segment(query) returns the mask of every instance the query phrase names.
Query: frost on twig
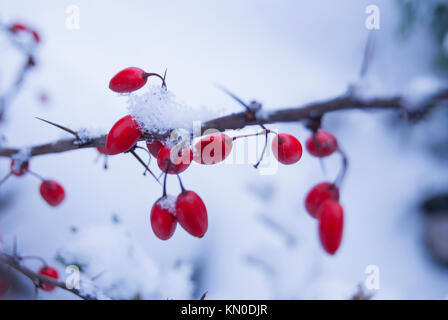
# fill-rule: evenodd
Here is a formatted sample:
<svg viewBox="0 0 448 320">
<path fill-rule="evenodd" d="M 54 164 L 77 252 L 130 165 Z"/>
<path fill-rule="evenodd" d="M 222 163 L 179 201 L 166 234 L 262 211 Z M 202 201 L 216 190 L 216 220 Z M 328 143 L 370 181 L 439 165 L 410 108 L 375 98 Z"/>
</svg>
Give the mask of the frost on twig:
<svg viewBox="0 0 448 320">
<path fill-rule="evenodd" d="M 81 280 L 77 283 L 77 286 L 69 287 L 65 282 L 50 278 L 36 272 L 25 266 L 23 257 L 19 256 L 14 250 L 13 254 L 9 254 L 0 250 L 0 263 L 6 265 L 20 273 L 31 280 L 31 281 L 36 288 L 40 287 L 42 283 L 47 283 L 70 292 L 83 299 L 87 300 L 108 299 L 105 295 L 103 295 L 91 281 L 85 279 Z"/>
<path fill-rule="evenodd" d="M 81 128 L 76 132 L 77 134 L 77 138 L 74 142 L 75 145 L 83 145 L 89 143 L 94 140 L 100 137 L 104 134 L 104 131 L 100 129 L 85 128 Z"/>
</svg>

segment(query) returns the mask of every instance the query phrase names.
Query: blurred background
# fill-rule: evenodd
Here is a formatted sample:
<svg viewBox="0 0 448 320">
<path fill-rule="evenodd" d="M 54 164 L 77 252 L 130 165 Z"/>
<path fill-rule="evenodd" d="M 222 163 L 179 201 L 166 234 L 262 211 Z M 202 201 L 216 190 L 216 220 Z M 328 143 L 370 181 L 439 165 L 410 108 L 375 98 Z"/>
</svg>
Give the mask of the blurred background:
<svg viewBox="0 0 448 320">
<path fill-rule="evenodd" d="M 150 208 L 162 191 L 150 176 L 143 176 L 141 166 L 128 155 L 109 156 L 107 171 L 94 148 L 32 158 L 31 170 L 63 183 L 67 196 L 63 204 L 53 209 L 41 200 L 38 190 L 39 182 L 31 175 L 12 179 L 0 187 L 0 233 L 4 250 L 9 252 L 16 237 L 20 254 L 42 256 L 65 276 L 65 264 L 78 264 L 86 277 L 97 277 L 94 282 L 109 297 L 127 299 L 197 299 L 207 290 L 209 299 L 351 299 L 375 270 L 379 286 L 368 291 L 378 299 L 448 299 L 448 114 L 446 105 L 436 105 L 414 124 L 389 111 L 341 111 L 324 116 L 323 127 L 335 134 L 351 163 L 340 193 L 345 212 L 345 227 L 342 245 L 336 256 L 329 256 L 320 248 L 316 222 L 306 213 L 303 203 L 306 194 L 313 185 L 336 176 L 341 161 L 336 155 L 325 160 L 325 174 L 318 160 L 305 152 L 298 165 L 280 166 L 276 175 L 261 175 L 249 165 L 191 166 L 182 176 L 185 185 L 202 196 L 209 214 L 209 230 L 203 239 L 192 238 L 179 227 L 171 240 L 162 242 L 154 236 L 149 223 Z M 22 89 L 5 111 L 0 124 L 1 146 L 21 147 L 49 142 L 69 135 L 34 118 L 40 116 L 77 130 L 85 127 L 105 133 L 127 110 L 127 98 L 107 89 L 110 78 L 128 65 L 163 74 L 166 67 L 168 88 L 181 100 L 196 108 L 210 107 L 230 113 L 241 111 L 241 107 L 214 86 L 218 82 L 248 101 L 257 98 L 267 110 L 295 106 L 340 95 L 357 80 L 369 32 L 375 44 L 367 75 L 360 85 L 377 96 L 404 95 L 411 105 L 428 89 L 446 86 L 448 62 L 448 1 L 427 1 L 323 1 L 203 1 L 43 1 L 7 0 L 0 2 L 0 21 L 3 27 L 18 21 L 34 27 L 42 38 L 36 52 L 36 64 L 23 83 Z M 6 32 L 0 32 L 0 90 L 7 90 L 26 58 L 10 42 Z M 0 279 L 10 285 L 3 299 L 33 299 L 35 295 L 31 281 L 0 265 Z M 304 143 L 309 134 L 302 124 L 276 124 L 271 127 L 292 134 Z M 367 5 L 376 5 L 380 10 L 380 29 L 369 31 L 365 25 Z M 59 289 L 50 293 L 39 291 L 37 299 L 74 299 L 74 295 Z M 9 159 L 0 158 L 0 176 L 9 173 Z M 79 10 L 79 28 L 69 27 L 73 10 Z M 168 184 L 169 193 L 178 194 L 176 178 L 170 178 Z M 40 261 L 26 261 L 29 267 L 37 270 Z"/>
</svg>

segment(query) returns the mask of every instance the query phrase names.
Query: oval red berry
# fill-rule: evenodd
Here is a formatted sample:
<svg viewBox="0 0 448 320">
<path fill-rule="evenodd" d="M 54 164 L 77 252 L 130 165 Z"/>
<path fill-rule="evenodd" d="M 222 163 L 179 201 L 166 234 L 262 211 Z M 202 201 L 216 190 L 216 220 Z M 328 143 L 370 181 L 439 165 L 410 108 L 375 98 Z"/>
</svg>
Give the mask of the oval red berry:
<svg viewBox="0 0 448 320">
<path fill-rule="evenodd" d="M 343 208 L 337 201 L 327 200 L 320 206 L 318 210 L 319 222 L 319 234 L 321 243 L 325 251 L 331 255 L 335 254 L 338 249 L 340 245 L 342 240 L 344 219 Z"/>
<path fill-rule="evenodd" d="M 155 140 L 153 141 L 147 141 L 147 147 L 152 156 L 157 157 L 160 150 L 164 145 L 161 141 Z"/>
<path fill-rule="evenodd" d="M 147 77 L 142 69 L 135 67 L 130 67 L 123 70 L 118 73 L 111 79 L 109 84 L 109 88 L 113 91 L 121 93 L 128 93 L 139 89 L 145 85 L 147 81 Z"/>
<path fill-rule="evenodd" d="M 205 206 L 202 200 L 195 192 L 191 191 L 184 191 L 177 197 L 176 204 L 176 216 L 179 223 L 187 232 L 196 237 L 203 237 L 206 232 L 208 228 L 208 220 L 207 211 Z"/>
<path fill-rule="evenodd" d="M 51 206 L 58 206 L 65 198 L 65 193 L 64 189 L 58 182 L 51 180 L 43 180 L 40 186 L 40 193 L 43 199 Z"/>
<path fill-rule="evenodd" d="M 192 160 L 193 154 L 190 148 L 182 148 L 178 146 L 171 148 L 167 146 L 163 146 L 159 151 L 157 157 L 157 162 L 160 169 L 165 172 L 167 170 L 167 174 L 179 174 L 185 171 L 190 165 Z"/>
<path fill-rule="evenodd" d="M 12 160 L 10 164 L 10 171 L 14 176 L 19 177 L 20 177 L 26 174 L 29 170 L 29 162 L 27 161 L 23 161 L 18 165 L 16 165 L 16 161 L 14 160 Z"/>
<path fill-rule="evenodd" d="M 274 155 L 279 162 L 283 164 L 288 165 L 293 164 L 299 161 L 302 155 L 302 146 L 298 139 L 291 135 L 284 133 L 282 133 L 275 136 L 272 142 L 272 150 Z"/>
<path fill-rule="evenodd" d="M 218 163 L 224 160 L 230 153 L 232 149 L 233 145 L 233 140 L 227 135 L 223 133 L 216 133 L 204 137 L 196 143 L 194 150 L 194 161 L 201 164 L 209 165 Z"/>
<path fill-rule="evenodd" d="M 177 222 L 175 214 L 175 201 L 172 203 L 170 203 L 171 199 L 166 197 L 162 197 L 155 202 L 151 210 L 150 217 L 151 226 L 154 233 L 159 239 L 163 240 L 167 240 L 171 238 L 174 233 L 176 228 Z"/>
<path fill-rule="evenodd" d="M 338 143 L 336 137 L 324 130 L 320 129 L 314 134 L 310 136 L 306 142 L 306 147 L 309 153 L 317 157 L 325 157 L 330 155 L 335 152 L 338 148 Z"/>
<path fill-rule="evenodd" d="M 107 137 L 106 144 L 106 150 L 109 155 L 113 155 L 128 151 L 136 144 L 141 137 L 142 134 L 138 124 L 129 114 L 115 123 L 109 132 Z"/>
<path fill-rule="evenodd" d="M 308 212 L 311 216 L 315 218 L 319 218 L 318 215 L 318 209 L 322 203 L 327 200 L 331 200 L 338 201 L 339 199 L 339 191 L 337 186 L 331 183 L 327 182 L 322 182 L 311 189 L 307 195 L 305 199 L 305 207 Z"/>
</svg>

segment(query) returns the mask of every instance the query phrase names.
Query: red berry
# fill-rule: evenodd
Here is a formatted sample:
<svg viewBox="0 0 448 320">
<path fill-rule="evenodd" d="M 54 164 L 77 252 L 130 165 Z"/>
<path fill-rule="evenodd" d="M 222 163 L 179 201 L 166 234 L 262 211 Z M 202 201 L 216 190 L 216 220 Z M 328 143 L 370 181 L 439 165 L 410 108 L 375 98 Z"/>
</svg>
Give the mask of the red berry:
<svg viewBox="0 0 448 320">
<path fill-rule="evenodd" d="M 162 240 L 167 240 L 171 238 L 175 231 L 177 224 L 175 213 L 175 203 L 170 197 L 162 197 L 155 202 L 151 210 L 150 218 L 151 224 L 153 231 L 158 238 Z"/>
<path fill-rule="evenodd" d="M 40 186 L 40 193 L 44 200 L 51 206 L 57 206 L 63 201 L 65 197 L 65 193 L 64 189 L 58 182 L 51 180 L 43 180 Z"/>
<path fill-rule="evenodd" d="M 96 148 L 99 153 L 103 155 L 108 155 L 108 151 L 107 151 L 106 147 L 98 147 Z"/>
<path fill-rule="evenodd" d="M 203 237 L 207 230 L 208 226 L 208 222 L 207 211 L 205 206 L 201 198 L 194 192 L 185 190 L 181 192 L 177 198 L 176 203 L 176 216 L 179 223 L 187 232 L 196 237 Z"/>
<path fill-rule="evenodd" d="M 47 276 L 47 277 L 55 279 L 58 279 L 59 277 L 58 273 L 56 269 L 50 266 L 46 266 L 46 267 L 41 268 L 38 273 L 41 275 Z M 55 288 L 55 286 L 49 283 L 47 283 L 43 282 L 41 285 L 41 289 L 49 292 L 54 290 Z"/>
<path fill-rule="evenodd" d="M 25 31 L 29 30 L 27 26 L 21 23 L 15 23 L 11 25 L 9 29 L 10 29 L 11 32 L 15 33 L 21 31 Z"/>
<path fill-rule="evenodd" d="M 0 280 L 0 298 L 1 298 L 6 295 L 7 291 L 8 291 L 10 286 L 9 282 L 2 280 Z"/>
<path fill-rule="evenodd" d="M 232 149 L 233 145 L 233 140 L 227 135 L 223 133 L 216 133 L 202 138 L 196 144 L 194 150 L 194 159 L 197 163 L 206 164 L 215 164 L 220 162 L 224 160 L 230 153 Z"/>
<path fill-rule="evenodd" d="M 153 141 L 147 141 L 147 147 L 150 153 L 155 157 L 157 157 L 160 150 L 164 145 L 161 141 L 155 140 Z"/>
<path fill-rule="evenodd" d="M 157 157 L 157 162 L 159 167 L 162 171 L 166 171 L 168 165 L 169 163 L 169 167 L 167 173 L 170 174 L 179 174 L 186 170 L 189 166 L 192 160 L 193 154 L 190 148 L 183 148 L 175 147 L 171 148 L 167 146 L 163 146 L 159 151 Z M 176 153 L 176 149 L 178 152 Z"/>
<path fill-rule="evenodd" d="M 306 142 L 306 147 L 309 153 L 317 157 L 325 157 L 330 155 L 335 152 L 338 148 L 338 143 L 336 138 L 331 134 L 326 131 L 319 129 L 317 132 L 310 136 Z"/>
<path fill-rule="evenodd" d="M 21 23 L 14 23 L 14 24 L 10 26 L 9 30 L 13 33 L 18 33 L 16 32 L 24 31 L 29 32 L 33 37 L 36 43 L 39 43 L 40 41 L 40 37 L 38 33 L 36 31 Z"/>
<path fill-rule="evenodd" d="M 326 252 L 333 255 L 338 249 L 340 245 L 342 239 L 343 229 L 343 208 L 337 201 L 327 200 L 320 206 L 318 210 L 319 222 L 319 230 L 320 240 L 322 245 Z"/>
<path fill-rule="evenodd" d="M 302 155 L 302 147 L 300 142 L 293 136 L 285 133 L 282 133 L 275 136 L 272 142 L 272 150 L 274 155 L 279 162 L 286 165 L 293 164 L 299 161 Z"/>
<path fill-rule="evenodd" d="M 113 91 L 121 93 L 126 93 L 134 91 L 139 89 L 145 85 L 147 81 L 147 77 L 145 71 L 139 68 L 135 67 L 130 67 L 123 70 L 118 73 L 111 79 L 109 84 L 109 88 Z"/>
<path fill-rule="evenodd" d="M 40 41 L 40 36 L 35 30 L 31 30 L 31 32 L 36 43 L 39 43 Z"/>
<path fill-rule="evenodd" d="M 10 164 L 10 170 L 13 175 L 17 177 L 20 177 L 27 173 L 29 169 L 29 163 L 28 161 L 24 161 L 19 164 L 21 165 L 16 167 L 15 160 L 12 160 Z"/>
<path fill-rule="evenodd" d="M 337 186 L 333 184 L 326 182 L 322 182 L 311 189 L 307 195 L 305 201 L 305 205 L 306 209 L 311 216 L 315 218 L 319 218 L 317 214 L 318 214 L 318 210 L 319 206 L 327 200 L 331 200 L 338 201 L 339 199 L 339 191 Z"/>
<path fill-rule="evenodd" d="M 138 124 L 129 114 L 116 122 L 109 132 L 106 142 L 106 148 L 109 155 L 113 155 L 128 151 L 130 149 L 137 143 L 140 138 L 142 134 Z"/>
</svg>

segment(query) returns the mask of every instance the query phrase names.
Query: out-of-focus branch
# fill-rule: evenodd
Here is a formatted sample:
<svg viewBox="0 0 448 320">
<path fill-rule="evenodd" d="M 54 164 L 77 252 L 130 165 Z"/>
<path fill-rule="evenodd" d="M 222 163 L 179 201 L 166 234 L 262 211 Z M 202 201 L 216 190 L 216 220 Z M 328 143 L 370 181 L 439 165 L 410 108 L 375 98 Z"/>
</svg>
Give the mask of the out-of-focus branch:
<svg viewBox="0 0 448 320">
<path fill-rule="evenodd" d="M 351 300 L 371 300 L 373 297 L 374 295 L 375 294 L 366 292 L 366 291 L 363 285 L 359 283 L 358 287 L 358 291 L 352 296 Z"/>
<path fill-rule="evenodd" d="M 418 119 L 431 109 L 434 105 L 448 98 L 448 89 L 445 89 L 428 98 L 424 105 L 417 109 L 411 110 L 406 109 L 405 98 L 400 96 L 388 98 L 377 98 L 363 99 L 351 94 L 339 96 L 328 100 L 309 103 L 303 106 L 282 109 L 265 113 L 259 112 L 253 117 L 249 117 L 247 112 L 235 113 L 210 120 L 202 124 L 202 131 L 209 129 L 215 129 L 221 131 L 239 129 L 246 127 L 246 126 L 287 122 L 296 122 L 317 119 L 328 113 L 337 111 L 357 109 L 362 110 L 395 110 L 406 116 L 407 119 Z M 30 157 L 63 152 L 80 149 L 98 147 L 104 147 L 106 139 L 106 134 L 87 141 L 80 141 L 76 138 L 64 139 L 49 143 L 33 146 L 28 148 Z M 168 137 L 170 132 L 164 134 L 156 133 L 147 133 L 143 135 L 141 140 L 147 140 L 152 139 L 159 140 Z M 0 148 L 0 157 L 10 157 L 19 152 L 21 148 Z"/>
<path fill-rule="evenodd" d="M 35 66 L 35 52 L 36 46 L 27 46 L 23 44 L 17 40 L 17 34 L 10 31 L 8 25 L 2 25 L 0 22 L 0 31 L 4 31 L 10 41 L 11 45 L 15 47 L 19 52 L 27 58 L 24 63 L 17 72 L 16 76 L 9 89 L 2 93 L 0 97 L 0 123 L 3 119 L 6 111 L 20 91 L 22 87 L 26 77 L 31 69 Z"/>
<path fill-rule="evenodd" d="M 36 287 L 43 283 L 47 283 L 53 285 L 62 289 L 70 292 L 83 299 L 88 300 L 97 300 L 98 298 L 90 294 L 86 294 L 75 288 L 69 289 L 64 282 L 59 281 L 55 279 L 44 276 L 37 273 L 25 266 L 21 263 L 22 261 L 19 256 L 15 255 L 10 255 L 0 251 L 0 263 L 4 264 L 8 266 L 22 274 L 31 280 Z"/>
</svg>

